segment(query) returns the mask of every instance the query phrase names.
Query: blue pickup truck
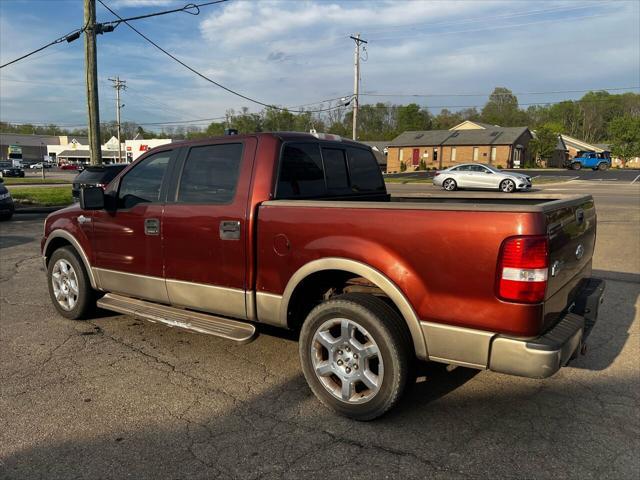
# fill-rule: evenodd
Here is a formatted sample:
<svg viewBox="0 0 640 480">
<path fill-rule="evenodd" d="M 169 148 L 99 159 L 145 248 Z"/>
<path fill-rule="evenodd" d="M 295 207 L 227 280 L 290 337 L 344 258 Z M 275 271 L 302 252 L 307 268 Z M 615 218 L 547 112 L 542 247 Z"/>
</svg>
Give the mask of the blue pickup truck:
<svg viewBox="0 0 640 480">
<path fill-rule="evenodd" d="M 578 156 L 572 159 L 567 160 L 566 167 L 575 170 L 579 170 L 583 168 L 590 168 L 594 170 L 606 170 L 611 167 L 611 159 L 609 151 L 599 153 L 593 152 L 578 152 Z"/>
</svg>

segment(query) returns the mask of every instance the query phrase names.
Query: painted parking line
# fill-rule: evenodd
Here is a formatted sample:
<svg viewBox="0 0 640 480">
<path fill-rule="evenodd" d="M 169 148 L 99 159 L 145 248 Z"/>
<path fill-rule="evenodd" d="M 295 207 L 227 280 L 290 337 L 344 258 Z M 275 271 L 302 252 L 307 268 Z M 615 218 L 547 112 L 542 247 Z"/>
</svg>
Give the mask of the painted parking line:
<svg viewBox="0 0 640 480">
<path fill-rule="evenodd" d="M 640 175 L 638 175 L 638 177 L 637 175 L 633 181 L 631 181 L 631 184 L 633 184 L 637 182 L 638 180 L 639 178 L 640 180 Z"/>
</svg>

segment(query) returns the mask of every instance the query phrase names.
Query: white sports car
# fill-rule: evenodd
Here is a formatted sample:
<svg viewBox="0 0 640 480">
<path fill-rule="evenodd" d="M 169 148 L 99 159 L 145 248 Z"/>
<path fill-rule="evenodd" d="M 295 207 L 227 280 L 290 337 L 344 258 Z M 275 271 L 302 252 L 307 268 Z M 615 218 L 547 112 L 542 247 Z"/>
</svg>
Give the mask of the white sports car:
<svg viewBox="0 0 640 480">
<path fill-rule="evenodd" d="M 433 181 L 434 185 L 441 186 L 444 190 L 451 191 L 467 188 L 472 189 L 495 189 L 507 193 L 519 190 L 529 190 L 532 185 L 531 178 L 527 175 L 500 170 L 490 165 L 475 163 L 458 165 L 436 172 Z"/>
</svg>

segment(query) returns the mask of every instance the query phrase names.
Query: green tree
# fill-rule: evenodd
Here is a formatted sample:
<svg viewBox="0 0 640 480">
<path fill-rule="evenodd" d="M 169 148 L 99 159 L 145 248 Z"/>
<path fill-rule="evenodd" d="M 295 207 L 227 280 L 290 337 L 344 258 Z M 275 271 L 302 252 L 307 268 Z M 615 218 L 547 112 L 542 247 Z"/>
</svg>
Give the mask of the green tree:
<svg viewBox="0 0 640 480">
<path fill-rule="evenodd" d="M 397 107 L 397 132 L 427 130 L 431 128 L 432 124 L 431 116 L 426 109 L 422 109 L 419 105 L 412 103 L 405 106 L 401 106 Z"/>
<path fill-rule="evenodd" d="M 520 110 L 517 97 L 508 88 L 502 87 L 496 87 L 482 110 L 481 119 L 485 122 L 505 127 L 514 126 L 523 126 L 527 124 L 527 117 L 526 113 Z"/>
<path fill-rule="evenodd" d="M 547 160 L 551 158 L 555 152 L 558 141 L 558 134 L 560 133 L 557 129 L 558 125 L 544 125 L 535 130 L 535 137 L 529 142 L 529 148 L 534 158 L 538 160 Z"/>
<path fill-rule="evenodd" d="M 632 158 L 640 156 L 640 116 L 633 117 L 629 115 L 613 119 L 609 125 L 609 133 L 611 152 L 614 157 L 618 157 L 621 161 L 624 168 L 627 162 Z"/>
</svg>

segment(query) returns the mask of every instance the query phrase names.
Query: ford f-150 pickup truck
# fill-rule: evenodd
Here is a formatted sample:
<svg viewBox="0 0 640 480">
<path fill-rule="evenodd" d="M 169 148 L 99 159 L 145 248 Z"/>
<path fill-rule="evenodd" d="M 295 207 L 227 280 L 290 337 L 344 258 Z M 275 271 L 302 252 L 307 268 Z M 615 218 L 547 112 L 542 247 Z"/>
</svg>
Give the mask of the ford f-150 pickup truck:
<svg viewBox="0 0 640 480">
<path fill-rule="evenodd" d="M 240 342 L 250 341 L 263 324 L 299 331 L 299 359 L 312 392 L 325 404 L 341 414 L 360 420 L 375 419 L 396 404 L 409 381 L 415 360 L 432 361 L 534 378 L 549 377 L 579 353 L 596 319 L 605 283 L 590 276 L 596 231 L 596 212 L 591 196 L 531 195 L 506 198 L 490 194 L 478 199 L 450 193 L 411 198 L 389 196 L 371 149 L 359 143 L 326 134 L 263 133 L 168 144 L 152 150 L 122 171 L 106 188 L 82 188 L 79 204 L 51 214 L 45 222 L 42 248 L 52 302 L 61 315 L 71 319 L 85 319 L 95 306 L 144 319 Z"/>
</svg>

